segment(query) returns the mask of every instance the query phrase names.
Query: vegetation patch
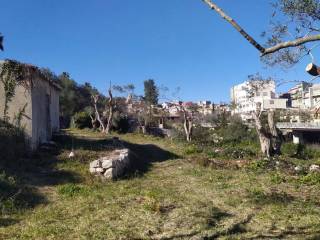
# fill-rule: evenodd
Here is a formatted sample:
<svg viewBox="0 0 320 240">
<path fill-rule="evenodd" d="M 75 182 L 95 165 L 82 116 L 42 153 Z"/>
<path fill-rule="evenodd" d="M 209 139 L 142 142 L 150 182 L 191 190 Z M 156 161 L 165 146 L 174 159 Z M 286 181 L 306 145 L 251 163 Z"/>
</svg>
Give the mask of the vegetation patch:
<svg viewBox="0 0 320 240">
<path fill-rule="evenodd" d="M 303 184 L 312 185 L 319 185 L 320 183 L 320 173 L 318 172 L 311 172 L 306 175 L 300 176 L 299 178 L 299 182 Z"/>
<path fill-rule="evenodd" d="M 88 188 L 84 186 L 74 184 L 70 183 L 71 184 L 66 184 L 58 187 L 58 192 L 61 196 L 68 197 L 86 196 L 88 196 L 90 192 Z"/>
</svg>

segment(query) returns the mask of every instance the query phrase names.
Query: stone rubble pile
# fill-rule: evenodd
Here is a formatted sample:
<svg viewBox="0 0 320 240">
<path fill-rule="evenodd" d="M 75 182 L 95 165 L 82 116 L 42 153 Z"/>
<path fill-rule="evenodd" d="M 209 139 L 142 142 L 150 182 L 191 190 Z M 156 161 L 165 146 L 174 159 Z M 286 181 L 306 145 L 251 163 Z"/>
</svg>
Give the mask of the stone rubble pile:
<svg viewBox="0 0 320 240">
<path fill-rule="evenodd" d="M 90 165 L 90 173 L 100 176 L 106 179 L 114 179 L 120 177 L 124 174 L 126 169 L 129 167 L 131 155 L 130 150 L 125 148 L 125 149 L 114 150 L 110 155 L 103 157 L 91 162 Z"/>
</svg>

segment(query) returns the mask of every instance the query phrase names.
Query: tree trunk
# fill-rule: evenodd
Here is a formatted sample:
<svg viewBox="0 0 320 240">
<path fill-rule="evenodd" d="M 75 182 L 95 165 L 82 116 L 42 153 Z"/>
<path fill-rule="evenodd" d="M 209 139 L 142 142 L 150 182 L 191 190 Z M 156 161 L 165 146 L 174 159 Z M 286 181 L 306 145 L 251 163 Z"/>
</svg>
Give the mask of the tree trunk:
<svg viewBox="0 0 320 240">
<path fill-rule="evenodd" d="M 193 124 L 192 119 L 188 118 L 186 111 L 184 109 L 184 129 L 186 136 L 186 138 L 187 142 L 191 142 L 192 140 L 192 132 Z"/>
<path fill-rule="evenodd" d="M 113 103 L 114 105 L 113 101 L 113 98 L 111 90 L 111 87 L 108 92 L 109 94 L 109 113 L 107 123 L 105 130 L 105 133 L 108 134 L 110 133 L 110 131 L 112 124 L 113 112 L 114 108 Z"/>
<path fill-rule="evenodd" d="M 141 126 L 142 134 L 146 134 L 146 126 Z"/>
<path fill-rule="evenodd" d="M 274 154 L 280 154 L 281 142 L 281 140 L 278 134 L 275 123 L 274 118 L 275 113 L 273 109 L 272 109 L 268 111 L 268 123 L 272 139 L 272 149 Z"/>
<path fill-rule="evenodd" d="M 98 123 L 97 125 L 98 122 L 96 116 L 94 118 L 90 113 L 89 117 L 90 115 L 92 127 L 94 130 L 98 128 Z"/>
<path fill-rule="evenodd" d="M 101 132 L 105 132 L 105 125 L 100 116 L 100 114 L 97 107 L 97 103 L 99 99 L 99 95 L 94 95 L 93 97 L 92 95 L 93 101 L 93 103 L 95 111 L 95 116 L 98 121 L 100 125 L 100 128 Z"/>
<path fill-rule="evenodd" d="M 260 114 L 256 112 L 254 113 L 253 114 L 253 118 L 254 116 L 256 130 L 259 138 L 261 150 L 262 153 L 269 158 L 270 156 L 270 152 L 271 142 L 270 138 L 263 127 L 261 122 L 260 115 Z"/>
</svg>

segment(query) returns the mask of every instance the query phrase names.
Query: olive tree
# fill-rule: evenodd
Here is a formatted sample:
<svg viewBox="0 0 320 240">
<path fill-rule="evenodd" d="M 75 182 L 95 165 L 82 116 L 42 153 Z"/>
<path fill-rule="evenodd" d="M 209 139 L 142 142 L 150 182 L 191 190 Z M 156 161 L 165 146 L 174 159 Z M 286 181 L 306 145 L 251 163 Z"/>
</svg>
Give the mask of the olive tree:
<svg viewBox="0 0 320 240">
<path fill-rule="evenodd" d="M 270 22 L 271 25 L 269 31 L 263 31 L 262 35 L 267 38 L 266 44 L 262 45 L 256 41 L 253 37 L 232 18 L 214 2 L 210 0 L 201 0 L 204 2 L 213 10 L 217 12 L 220 16 L 233 26 L 243 37 L 259 51 L 263 60 L 272 65 L 279 63 L 287 63 L 292 64 L 297 63 L 302 56 L 309 53 L 311 49 L 306 44 L 320 40 L 320 30 L 319 26 L 320 20 L 320 4 L 318 0 L 273 0 L 271 3 L 274 10 Z"/>
<path fill-rule="evenodd" d="M 320 40 L 320 28 L 318 27 L 320 22 L 320 4 L 318 0 L 273 0 L 271 3 L 274 11 L 271 17 L 271 26 L 269 31 L 265 31 L 261 34 L 267 39 L 266 43 L 262 45 L 254 38 L 231 17 L 215 3 L 210 0 L 201 0 L 216 12 L 241 34 L 247 41 L 259 51 L 262 60 L 271 66 L 278 64 L 284 64 L 288 66 L 292 66 L 305 56 L 310 55 L 312 59 L 312 63 L 308 65 L 307 70 L 311 75 L 320 76 L 320 69 L 313 62 L 313 56 L 311 52 L 315 46 L 309 46 L 309 44 Z M 267 110 L 269 130 L 267 132 L 262 124 L 260 119 L 262 112 L 261 106 L 257 103 L 257 108 L 253 115 L 257 132 L 259 137 L 262 152 L 269 157 L 271 148 L 274 152 L 278 152 L 281 144 L 277 132 L 276 125 L 274 119 L 274 109 Z M 251 84 L 258 84 L 252 88 L 259 90 L 265 82 L 262 78 L 257 81 L 251 81 Z"/>
<path fill-rule="evenodd" d="M 259 138 L 260 143 L 261 151 L 265 156 L 269 157 L 274 154 L 279 154 L 281 146 L 281 140 L 278 133 L 275 122 L 275 109 L 264 109 L 260 101 L 255 101 L 255 97 L 257 97 L 263 90 L 267 86 L 273 81 L 271 78 L 264 78 L 258 74 L 254 75 L 250 75 L 248 81 L 247 80 L 247 85 L 245 89 L 248 94 L 249 99 L 252 101 L 255 106 L 255 110 L 251 113 L 254 121 L 256 131 Z M 267 117 L 267 124 L 263 124 L 262 118 L 265 114 Z"/>
</svg>

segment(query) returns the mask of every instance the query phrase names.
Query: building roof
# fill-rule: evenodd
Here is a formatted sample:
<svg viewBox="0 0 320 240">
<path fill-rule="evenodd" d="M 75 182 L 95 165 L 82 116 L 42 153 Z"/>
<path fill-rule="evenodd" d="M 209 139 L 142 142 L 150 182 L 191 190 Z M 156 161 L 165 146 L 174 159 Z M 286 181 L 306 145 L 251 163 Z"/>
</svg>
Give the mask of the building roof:
<svg viewBox="0 0 320 240">
<path fill-rule="evenodd" d="M 4 64 L 6 62 L 10 61 L 15 62 L 20 65 L 27 69 L 32 70 L 32 71 L 42 77 L 40 78 L 46 81 L 50 84 L 50 86 L 54 87 L 56 90 L 60 91 L 62 89 L 60 85 L 53 79 L 49 78 L 48 77 L 44 75 L 43 71 L 38 67 L 31 64 L 23 63 L 19 62 L 15 60 L 7 59 L 3 60 L 0 60 L 0 66 Z"/>
</svg>

